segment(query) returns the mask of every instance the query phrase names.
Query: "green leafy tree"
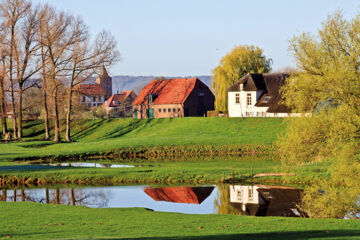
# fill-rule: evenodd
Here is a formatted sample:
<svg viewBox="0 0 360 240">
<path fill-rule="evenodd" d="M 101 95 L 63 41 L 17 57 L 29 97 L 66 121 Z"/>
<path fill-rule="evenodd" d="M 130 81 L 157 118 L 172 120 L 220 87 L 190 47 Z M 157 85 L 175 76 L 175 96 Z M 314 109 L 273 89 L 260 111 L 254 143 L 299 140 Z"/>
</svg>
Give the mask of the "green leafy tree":
<svg viewBox="0 0 360 240">
<path fill-rule="evenodd" d="M 226 55 L 220 60 L 220 64 L 213 70 L 211 78 L 212 80 L 212 89 L 214 93 L 216 98 L 215 102 L 215 106 L 216 110 L 223 111 L 227 111 L 227 89 L 236 82 L 242 77 L 248 73 L 265 73 L 270 71 L 271 69 L 272 60 L 265 57 L 263 53 L 263 50 L 257 47 L 244 45 L 235 47 L 231 52 Z"/>
<path fill-rule="evenodd" d="M 279 140 L 279 150 L 282 161 L 289 164 L 310 162 L 328 157 L 335 156 L 344 143 L 359 138 L 360 134 L 360 21 L 360 15 L 348 21 L 344 19 L 340 11 L 332 15 L 322 24 L 322 28 L 318 32 L 318 36 L 313 36 L 307 33 L 296 36 L 290 41 L 290 50 L 295 58 L 298 68 L 298 72 L 290 77 L 282 90 L 287 105 L 299 112 L 313 113 L 311 117 L 306 117 L 298 119 L 291 119 L 285 136 Z"/>
</svg>

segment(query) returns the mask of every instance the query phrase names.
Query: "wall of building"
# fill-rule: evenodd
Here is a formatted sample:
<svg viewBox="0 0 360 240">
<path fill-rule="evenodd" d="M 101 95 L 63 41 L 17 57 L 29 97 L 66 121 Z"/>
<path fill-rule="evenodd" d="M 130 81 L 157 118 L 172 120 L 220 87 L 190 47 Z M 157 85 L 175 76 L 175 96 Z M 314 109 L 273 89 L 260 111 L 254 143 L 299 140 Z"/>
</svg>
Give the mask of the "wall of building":
<svg viewBox="0 0 360 240">
<path fill-rule="evenodd" d="M 93 107 L 100 106 L 105 102 L 105 98 L 104 96 L 94 96 L 80 95 L 80 103 L 89 107 Z M 95 97 L 95 99 L 93 98 Z"/>
<path fill-rule="evenodd" d="M 241 91 L 237 92 L 228 92 L 228 111 L 229 117 L 266 117 L 267 113 L 268 107 L 256 107 L 255 105 L 260 97 L 262 93 L 261 91 Z M 251 105 L 247 106 L 247 94 L 251 94 Z M 241 103 L 236 103 L 236 94 L 239 94 L 240 102 Z"/>
<path fill-rule="evenodd" d="M 264 203 L 264 201 L 257 190 L 260 187 L 256 186 L 249 186 L 235 185 L 231 185 L 230 188 L 230 202 L 233 203 L 238 203 L 249 204 L 247 203 L 254 204 L 260 204 Z"/>
<path fill-rule="evenodd" d="M 175 118 L 184 117 L 184 109 L 182 104 L 163 104 L 159 105 L 154 105 L 146 106 L 148 105 L 138 106 L 140 105 L 133 106 L 133 113 L 136 108 L 137 110 L 137 118 L 147 118 L 146 113 L 146 109 L 150 108 L 154 110 L 154 118 Z"/>
<path fill-rule="evenodd" d="M 190 94 L 184 103 L 184 115 L 185 117 L 190 116 L 206 116 L 207 112 L 207 111 L 214 110 L 214 106 L 215 98 L 211 91 L 208 89 L 202 88 L 198 88 L 200 89 L 194 89 Z"/>
</svg>

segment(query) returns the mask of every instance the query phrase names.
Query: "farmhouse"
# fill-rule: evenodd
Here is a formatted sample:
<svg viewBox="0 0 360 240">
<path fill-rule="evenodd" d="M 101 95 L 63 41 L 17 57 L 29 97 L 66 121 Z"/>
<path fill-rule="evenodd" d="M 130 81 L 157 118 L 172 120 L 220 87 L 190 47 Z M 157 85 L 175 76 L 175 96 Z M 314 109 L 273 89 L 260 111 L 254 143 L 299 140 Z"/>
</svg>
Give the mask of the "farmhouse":
<svg viewBox="0 0 360 240">
<path fill-rule="evenodd" d="M 109 98 L 112 96 L 112 78 L 109 76 L 105 67 L 103 67 L 100 75 L 96 80 L 96 84 L 82 84 L 80 85 L 78 90 L 80 97 L 80 103 L 89 107 L 93 107 L 100 106 Z"/>
<path fill-rule="evenodd" d="M 106 111 L 108 116 L 111 117 L 132 117 L 132 112 L 133 114 L 132 108 L 132 104 L 135 99 L 137 96 L 133 91 L 129 90 L 125 91 L 120 92 L 122 93 L 117 93 L 113 95 L 108 99 L 104 102 L 103 106 Z"/>
<path fill-rule="evenodd" d="M 228 105 L 229 117 L 285 117 L 299 115 L 292 113 L 290 109 L 281 103 L 282 98 L 279 90 L 289 75 L 282 73 L 268 73 L 266 74 L 247 74 L 232 86 L 228 90 Z"/>
<path fill-rule="evenodd" d="M 133 115 L 135 119 L 148 118 L 169 118 L 193 116 L 206 116 L 207 111 L 214 109 L 214 102 L 215 98 L 213 94 L 207 86 L 197 78 L 177 78 L 179 79 L 157 80 L 153 80 L 146 86 L 141 91 L 133 103 Z"/>
</svg>

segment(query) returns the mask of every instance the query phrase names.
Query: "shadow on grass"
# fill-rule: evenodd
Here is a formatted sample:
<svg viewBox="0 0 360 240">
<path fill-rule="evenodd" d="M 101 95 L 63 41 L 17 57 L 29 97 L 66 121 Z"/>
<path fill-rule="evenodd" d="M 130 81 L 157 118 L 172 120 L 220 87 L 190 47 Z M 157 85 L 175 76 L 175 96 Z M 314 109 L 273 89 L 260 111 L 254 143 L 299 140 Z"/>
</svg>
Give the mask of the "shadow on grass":
<svg viewBox="0 0 360 240">
<path fill-rule="evenodd" d="M 167 239 L 180 240 L 188 240 L 195 239 L 193 240 L 225 239 L 234 240 L 232 239 L 250 240 L 285 239 L 299 240 L 300 239 L 344 239 L 348 238 L 355 239 L 359 239 L 354 237 L 360 237 L 360 230 L 335 230 L 331 231 L 307 231 L 285 232 L 271 232 L 265 233 L 239 234 L 217 235 L 195 236 L 187 236 L 165 237 L 155 237 L 123 238 L 120 239 L 136 240 L 134 239 L 153 240 L 158 239 L 163 240 Z M 116 238 L 110 238 L 113 239 L 118 239 Z"/>
</svg>

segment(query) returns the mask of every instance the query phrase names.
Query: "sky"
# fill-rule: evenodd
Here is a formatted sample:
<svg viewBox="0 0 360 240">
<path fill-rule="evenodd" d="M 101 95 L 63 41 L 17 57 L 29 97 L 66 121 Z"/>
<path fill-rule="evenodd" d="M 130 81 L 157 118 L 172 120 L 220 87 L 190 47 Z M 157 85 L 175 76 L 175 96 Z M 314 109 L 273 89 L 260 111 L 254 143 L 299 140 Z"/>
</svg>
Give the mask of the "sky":
<svg viewBox="0 0 360 240">
<path fill-rule="evenodd" d="M 48 3 L 60 10 L 66 11 L 83 18 L 89 27 L 90 33 L 94 36 L 104 29 L 110 31 L 118 42 L 118 49 L 121 54 L 121 61 L 112 67 L 109 71 L 112 75 L 155 76 L 183 76 L 210 75 L 212 70 L 219 64 L 220 59 L 238 45 L 254 45 L 263 49 L 266 57 L 273 59 L 273 71 L 296 65 L 288 49 L 288 41 L 294 36 L 304 32 L 316 33 L 327 16 L 337 10 L 342 10 L 347 19 L 353 18 L 359 13 L 360 5 L 360 0 L 214 0 L 32 0 L 33 4 Z"/>
</svg>

